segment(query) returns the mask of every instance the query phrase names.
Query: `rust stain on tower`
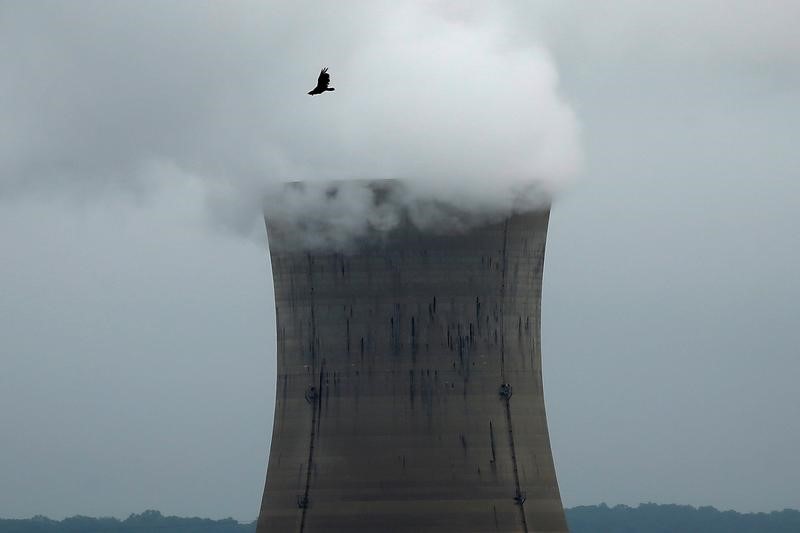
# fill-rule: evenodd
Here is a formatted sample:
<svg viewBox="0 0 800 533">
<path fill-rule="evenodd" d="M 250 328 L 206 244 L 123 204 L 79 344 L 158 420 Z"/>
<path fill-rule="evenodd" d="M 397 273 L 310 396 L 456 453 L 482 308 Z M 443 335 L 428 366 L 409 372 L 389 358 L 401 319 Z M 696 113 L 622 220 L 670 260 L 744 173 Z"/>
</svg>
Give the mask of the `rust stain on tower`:
<svg viewBox="0 0 800 533">
<path fill-rule="evenodd" d="M 309 251 L 277 244 L 288 238 L 267 218 L 276 301 L 278 374 L 274 427 L 266 482 L 257 529 L 258 533 L 377 532 L 566 532 L 567 528 L 556 479 L 546 422 L 541 373 L 540 301 L 549 211 L 545 208 L 447 234 L 421 230 L 406 220 L 379 238 L 361 239 L 345 252 Z"/>
</svg>

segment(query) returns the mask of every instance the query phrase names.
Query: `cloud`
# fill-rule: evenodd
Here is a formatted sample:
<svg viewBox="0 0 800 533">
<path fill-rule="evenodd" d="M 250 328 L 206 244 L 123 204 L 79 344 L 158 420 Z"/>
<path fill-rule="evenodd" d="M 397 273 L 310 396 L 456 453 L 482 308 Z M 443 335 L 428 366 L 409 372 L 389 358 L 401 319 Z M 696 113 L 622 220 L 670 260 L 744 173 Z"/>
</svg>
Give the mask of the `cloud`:
<svg viewBox="0 0 800 533">
<path fill-rule="evenodd" d="M 678 0 L 668 3 L 642 2 L 638 0 L 615 0 L 611 2 L 583 2 L 572 0 L 518 0 L 511 4 L 514 14 L 513 26 L 517 35 L 526 36 L 534 32 L 550 46 L 558 50 L 558 55 L 592 64 L 626 63 L 639 69 L 654 65 L 696 63 L 715 69 L 740 71 L 753 68 L 762 73 L 765 66 L 797 69 L 800 53 L 800 41 L 797 37 L 794 22 L 800 15 L 800 3 L 793 0 L 770 0 L 763 2 L 748 0 Z"/>
<path fill-rule="evenodd" d="M 87 2 L 75 5 L 18 3 L 4 5 L 0 25 L 0 59 L 3 80 L 0 108 L 0 192 L 5 196 L 36 191 L 85 197 L 110 189 L 141 190 L 175 173 L 158 174 L 157 168 L 175 168 L 207 185 L 213 212 L 239 213 L 235 225 L 243 228 L 260 216 L 257 199 L 275 184 L 294 180 L 403 179 L 410 195 L 477 210 L 511 209 L 532 182 L 548 194 L 576 174 L 580 164 L 577 118 L 559 94 L 557 71 L 547 51 L 539 45 L 509 41 L 508 20 L 501 11 L 485 8 L 486 18 L 445 3 L 354 2 L 347 11 L 312 3 L 128 3 Z M 329 66 L 335 92 L 316 97 L 306 95 L 322 66 Z"/>
</svg>

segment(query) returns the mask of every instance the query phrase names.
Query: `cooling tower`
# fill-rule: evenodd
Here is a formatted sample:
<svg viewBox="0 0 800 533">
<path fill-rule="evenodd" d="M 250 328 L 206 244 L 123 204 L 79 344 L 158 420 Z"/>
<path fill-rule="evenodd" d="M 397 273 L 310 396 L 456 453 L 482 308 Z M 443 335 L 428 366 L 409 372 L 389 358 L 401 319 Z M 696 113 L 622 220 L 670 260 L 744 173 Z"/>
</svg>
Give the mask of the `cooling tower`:
<svg viewBox="0 0 800 533">
<path fill-rule="evenodd" d="M 540 300 L 549 210 L 544 209 L 445 234 L 421 230 L 406 220 L 378 238 L 362 239 L 343 252 L 305 250 L 297 246 L 274 245 L 288 240 L 268 221 L 277 318 L 277 396 L 267 477 L 257 529 L 257 533 L 316 532 L 566 532 L 567 527 L 557 484 L 546 422 L 541 373 Z"/>
</svg>

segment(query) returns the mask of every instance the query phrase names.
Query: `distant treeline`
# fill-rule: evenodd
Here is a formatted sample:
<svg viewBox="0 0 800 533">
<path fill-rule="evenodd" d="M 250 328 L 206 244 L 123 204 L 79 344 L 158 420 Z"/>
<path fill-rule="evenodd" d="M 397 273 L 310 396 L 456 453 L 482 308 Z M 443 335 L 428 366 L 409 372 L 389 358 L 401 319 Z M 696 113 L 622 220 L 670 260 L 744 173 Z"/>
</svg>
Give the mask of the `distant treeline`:
<svg viewBox="0 0 800 533">
<path fill-rule="evenodd" d="M 566 510 L 571 533 L 800 533 L 800 511 L 786 510 L 767 513 L 752 513 L 744 514 L 731 511 L 721 512 L 712 507 L 696 507 L 677 505 L 662 505 L 648 503 L 635 507 L 621 506 L 609 507 L 604 504 L 596 506 L 581 506 Z M 163 516 L 159 511 L 146 511 L 141 514 L 134 514 L 123 520 L 112 518 L 94 518 L 77 516 L 58 521 L 39 516 L 29 519 L 0 519 L 0 533 L 141 533 L 145 532 L 164 533 L 255 533 L 256 522 L 242 524 L 232 519 L 217 520 Z"/>
<path fill-rule="evenodd" d="M 740 513 L 733 511 L 719 511 L 712 507 L 703 507 L 697 508 L 686 505 L 670 505 L 647 503 L 634 508 L 621 505 L 610 507 L 604 504 L 593 506 L 581 506 L 567 509 L 567 517 L 571 533 L 800 533 L 800 510 L 786 510 L 767 513 Z"/>
<path fill-rule="evenodd" d="M 161 533 L 255 533 L 256 523 L 242 524 L 231 518 L 218 520 L 164 516 L 158 511 L 149 510 L 139 514 L 133 514 L 124 520 L 113 518 L 96 518 L 76 516 L 57 521 L 40 516 L 21 520 L 0 519 L 0 533 L 144 533 L 148 532 Z"/>
</svg>

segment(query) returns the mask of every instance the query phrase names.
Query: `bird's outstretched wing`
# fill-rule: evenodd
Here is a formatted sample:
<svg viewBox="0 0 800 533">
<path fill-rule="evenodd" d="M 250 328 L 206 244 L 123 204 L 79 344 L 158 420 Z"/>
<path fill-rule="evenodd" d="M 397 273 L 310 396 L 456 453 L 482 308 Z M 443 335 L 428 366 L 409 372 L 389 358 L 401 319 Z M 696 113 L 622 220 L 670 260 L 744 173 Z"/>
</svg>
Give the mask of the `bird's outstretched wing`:
<svg viewBox="0 0 800 533">
<path fill-rule="evenodd" d="M 329 86 L 330 82 L 330 76 L 327 71 L 329 69 L 326 67 L 322 69 L 318 78 L 317 89 L 325 89 Z"/>
</svg>

